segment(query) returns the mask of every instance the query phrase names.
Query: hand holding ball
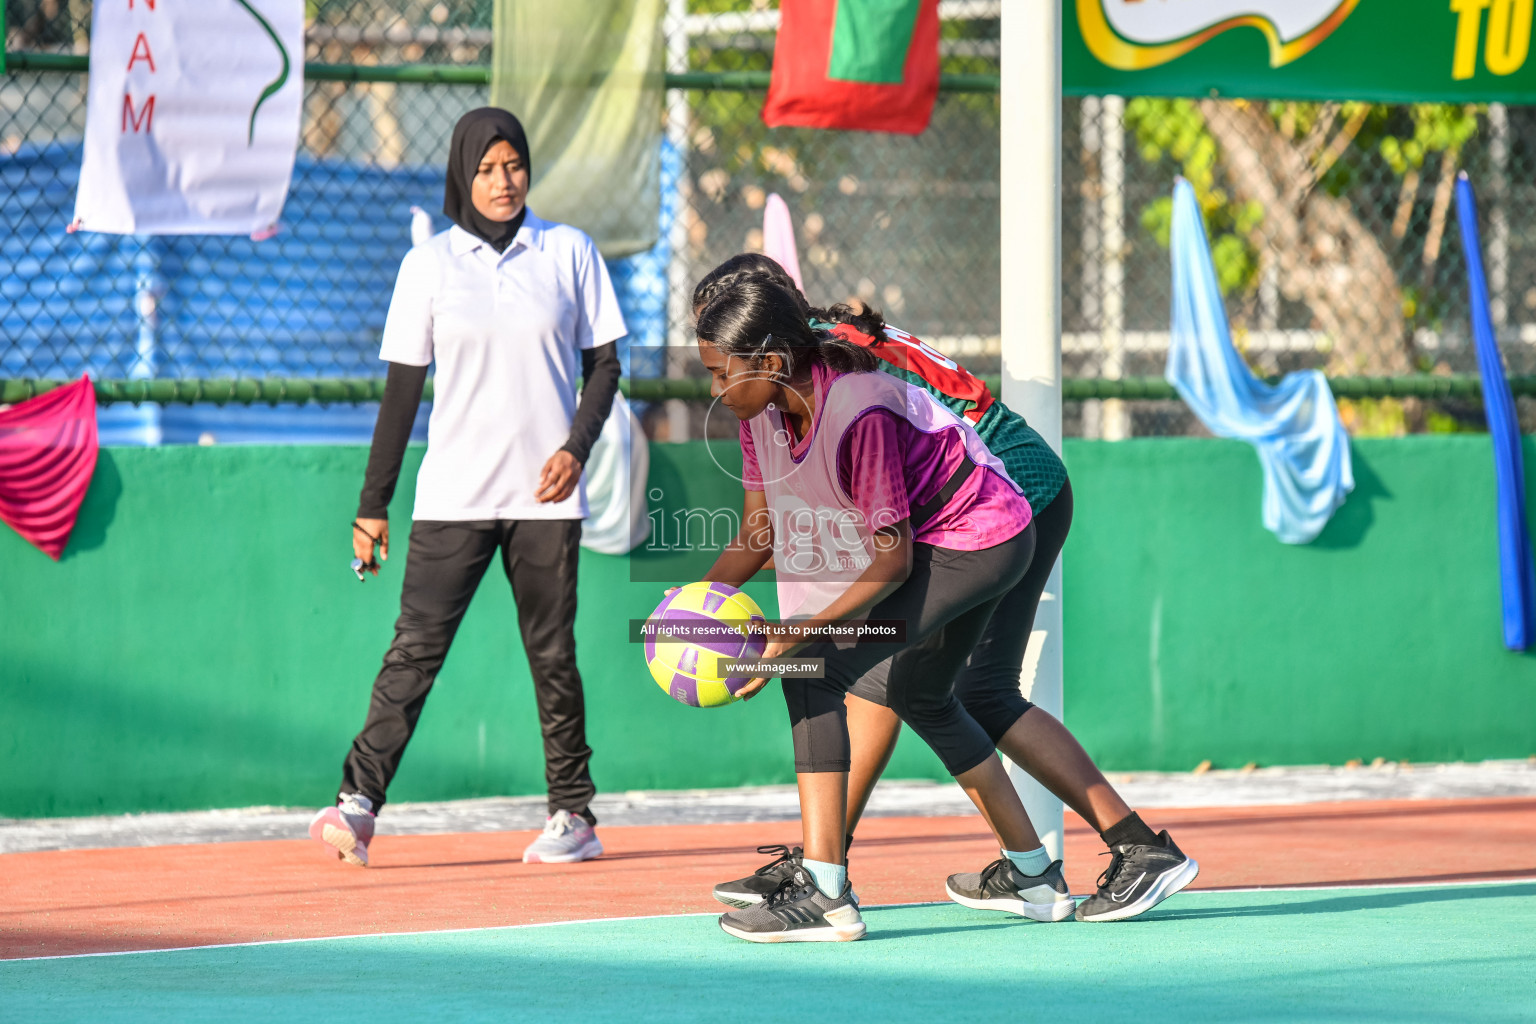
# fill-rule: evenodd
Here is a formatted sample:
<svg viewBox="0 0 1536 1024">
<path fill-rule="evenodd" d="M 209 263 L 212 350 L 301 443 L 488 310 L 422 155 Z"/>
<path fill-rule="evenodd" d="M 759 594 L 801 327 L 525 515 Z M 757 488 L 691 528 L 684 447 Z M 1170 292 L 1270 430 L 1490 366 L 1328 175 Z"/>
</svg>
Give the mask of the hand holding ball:
<svg viewBox="0 0 1536 1024">
<path fill-rule="evenodd" d="M 723 675 L 719 670 L 720 659 L 754 659 L 761 656 L 766 646 L 766 619 L 756 601 L 737 589 L 723 583 L 698 582 L 681 587 L 661 601 L 649 621 L 655 631 L 646 638 L 646 661 L 657 684 L 678 702 L 695 707 L 716 707 L 739 700 L 738 692 L 754 675 Z"/>
</svg>

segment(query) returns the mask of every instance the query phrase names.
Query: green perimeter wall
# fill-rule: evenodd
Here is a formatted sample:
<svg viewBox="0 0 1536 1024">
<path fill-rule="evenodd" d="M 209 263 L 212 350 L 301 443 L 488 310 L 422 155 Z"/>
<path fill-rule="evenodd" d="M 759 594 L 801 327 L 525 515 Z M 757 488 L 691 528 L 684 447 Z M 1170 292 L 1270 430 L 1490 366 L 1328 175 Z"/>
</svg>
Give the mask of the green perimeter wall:
<svg viewBox="0 0 1536 1024">
<path fill-rule="evenodd" d="M 1203 440 L 1067 442 L 1078 516 L 1065 556 L 1066 719 L 1106 769 L 1188 769 L 1207 757 L 1218 767 L 1372 759 L 1475 759 L 1536 754 L 1536 660 L 1502 648 L 1491 456 L 1486 435 L 1357 442 L 1355 494 L 1314 545 L 1288 548 L 1261 529 L 1259 464 L 1244 444 Z M 0 816 L 32 816 L 328 802 L 392 630 L 412 496 L 408 482 L 392 508 L 401 535 L 381 577 L 359 585 L 347 570 L 349 525 L 367 452 L 354 446 L 105 449 L 69 550 L 58 565 L 0 528 Z M 584 552 L 578 632 L 597 782 L 607 791 L 790 782 L 793 768 L 778 688 L 753 702 L 704 712 L 674 704 L 649 680 L 639 647 L 626 643 L 625 620 L 643 617 L 660 597 L 660 584 L 631 582 L 632 575 L 690 579 L 698 566 L 651 555 L 634 561 Z M 466 620 L 390 796 L 407 801 L 543 791 L 536 711 L 507 585 L 494 567 Z M 702 445 L 653 446 L 651 482 L 669 506 L 738 507 L 740 492 Z M 937 761 L 909 734 L 898 750 L 890 777 L 943 777 Z M 752 590 L 771 612 L 771 587 L 754 583 Z M 413 449 L 403 480 L 412 481 L 420 451 Z"/>
</svg>

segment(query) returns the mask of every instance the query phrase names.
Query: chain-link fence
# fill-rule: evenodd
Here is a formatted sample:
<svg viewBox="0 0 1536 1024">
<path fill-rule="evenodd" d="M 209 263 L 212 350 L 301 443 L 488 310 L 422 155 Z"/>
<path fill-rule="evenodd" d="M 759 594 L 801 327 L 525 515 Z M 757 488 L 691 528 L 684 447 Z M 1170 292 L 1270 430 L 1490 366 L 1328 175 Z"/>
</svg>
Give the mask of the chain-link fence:
<svg viewBox="0 0 1536 1024">
<path fill-rule="evenodd" d="M 1493 317 L 1511 374 L 1530 375 L 1536 367 L 1536 238 L 1530 227 L 1536 203 L 1530 172 L 1536 164 L 1536 110 L 1495 106 L 1328 104 L 1092 97 L 1067 100 L 1064 112 L 1064 374 L 1108 378 L 1160 374 L 1168 346 L 1170 181 L 1182 173 L 1200 195 L 1236 345 L 1257 372 L 1273 375 L 1300 368 L 1320 368 L 1332 377 L 1459 377 L 1474 371 L 1465 262 L 1455 218 L 1452 187 L 1463 169 L 1478 187 Z M 1351 429 L 1366 433 L 1477 428 L 1482 404 L 1473 390 L 1460 399 L 1343 400 L 1341 409 Z M 1187 409 L 1138 403 L 1110 411 L 1089 403 L 1078 411 L 1084 433 L 1182 433 L 1189 429 Z M 1416 390 L 1409 380 L 1395 390 L 1406 396 Z"/>
<path fill-rule="evenodd" d="M 7 6 L 11 70 L 0 87 L 0 142 L 7 155 L 0 163 L 0 213 L 8 233 L 3 243 L 0 377 L 57 379 L 88 371 L 99 380 L 370 377 L 378 374 L 377 345 L 398 262 L 409 246 L 412 208 L 438 209 L 447 137 L 459 113 L 485 102 L 486 88 L 471 85 L 328 81 L 308 76 L 299 155 L 279 234 L 266 242 L 231 236 L 121 236 L 67 233 L 82 150 L 86 75 L 70 70 L 20 70 L 88 50 L 89 2 L 10 1 Z M 490 3 L 346 3 L 312 3 L 306 59 L 311 63 L 353 65 L 336 73 L 366 75 L 375 67 L 436 62 L 461 65 L 484 61 L 490 41 Z"/>
<path fill-rule="evenodd" d="M 1177 173 L 1191 179 L 1202 199 L 1237 344 L 1259 373 L 1317 366 L 1336 377 L 1457 377 L 1474 370 L 1461 254 L 1449 192 L 1456 170 L 1467 169 L 1480 190 L 1494 313 L 1512 372 L 1536 373 L 1535 209 L 1536 117 L 1518 109 L 1224 102 L 1068 97 L 1063 109 L 1063 368 L 1068 385 L 1067 433 L 1103 437 L 1201 432 L 1181 403 L 1095 398 L 1157 393 L 1168 340 L 1170 187 Z M 310 0 L 305 109 L 300 152 L 280 234 L 268 241 L 212 236 L 138 238 L 68 233 L 83 132 L 90 0 L 6 0 L 10 72 L 0 81 L 0 333 L 0 379 L 61 379 L 87 371 L 104 381 L 377 378 L 377 341 L 399 260 L 409 245 L 412 207 L 438 213 L 447 138 L 459 114 L 486 101 L 493 0 Z M 687 302 L 694 281 L 722 258 L 760 246 L 766 196 L 780 193 L 794 214 L 807 293 L 816 301 L 864 300 L 984 376 L 999 373 L 999 0 L 947 0 L 942 4 L 945 87 L 922 137 L 765 128 L 760 117 L 778 12 L 754 0 L 669 0 L 666 31 L 670 88 L 665 116 L 663 217 L 655 249 L 611 263 L 628 322 L 632 394 L 645 379 L 694 376 Z M 1477 426 L 1482 405 L 1471 387 L 1463 400 L 1396 398 L 1342 403 L 1349 424 L 1364 433 Z M 658 437 L 694 436 L 702 411 L 672 402 L 647 411 L 647 427 Z"/>
</svg>

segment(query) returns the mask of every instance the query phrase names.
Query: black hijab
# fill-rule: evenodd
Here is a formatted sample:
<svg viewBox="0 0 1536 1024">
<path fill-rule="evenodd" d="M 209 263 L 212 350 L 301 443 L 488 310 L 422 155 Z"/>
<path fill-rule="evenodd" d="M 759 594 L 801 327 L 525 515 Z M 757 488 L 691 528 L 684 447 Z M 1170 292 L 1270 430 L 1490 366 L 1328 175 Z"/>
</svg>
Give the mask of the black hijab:
<svg viewBox="0 0 1536 1024">
<path fill-rule="evenodd" d="M 503 223 L 490 220 L 476 210 L 472 201 L 472 186 L 481 160 L 488 149 L 499 140 L 509 143 L 519 155 L 531 174 L 528 147 L 523 127 L 514 115 L 496 107 L 482 107 L 466 113 L 456 124 L 450 144 L 443 211 L 453 222 L 501 252 L 513 241 L 525 218 L 526 206 L 510 221 Z"/>
</svg>

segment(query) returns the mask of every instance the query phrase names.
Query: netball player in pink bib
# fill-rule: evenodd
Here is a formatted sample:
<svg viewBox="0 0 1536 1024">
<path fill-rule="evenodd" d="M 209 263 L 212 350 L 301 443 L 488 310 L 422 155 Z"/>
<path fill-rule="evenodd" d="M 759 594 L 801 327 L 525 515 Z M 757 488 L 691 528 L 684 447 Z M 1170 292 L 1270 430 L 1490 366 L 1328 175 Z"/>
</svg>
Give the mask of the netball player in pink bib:
<svg viewBox="0 0 1536 1024">
<path fill-rule="evenodd" d="M 1199 865 L 1180 850 L 1166 831 L 1158 836 L 1119 795 L 1064 724 L 1023 697 L 1020 672 L 1035 615 L 1048 578 L 1066 540 L 1073 516 L 1073 498 L 1065 466 L 1045 441 L 1019 415 L 994 398 L 984 381 L 913 336 L 885 325 L 878 311 L 841 305 L 813 309 L 782 267 L 763 254 L 742 253 L 723 262 L 697 282 L 692 305 L 696 317 L 713 298 L 752 278 L 777 283 L 797 299 L 803 319 L 878 356 L 880 371 L 917 386 L 970 423 L 1030 503 L 1037 544 L 1028 572 L 1001 601 L 955 682 L 956 698 L 993 739 L 999 752 L 1043 784 L 1097 830 L 1112 856 L 1094 894 L 1078 905 L 1077 920 L 1107 923 L 1141 915 L 1191 883 Z M 847 699 L 851 755 L 848 809 L 848 846 L 875 784 L 895 749 L 901 725 L 885 699 L 886 661 L 858 680 Z M 744 876 L 716 884 L 714 898 L 731 907 L 748 907 L 774 892 L 804 857 L 800 846 L 760 846 L 757 852 L 775 858 Z M 1013 913 L 1025 910 L 1001 862 L 980 872 L 951 876 L 948 895 L 967 907 Z M 1050 862 L 1043 849 L 1017 866 L 1027 875 L 1039 874 Z"/>
<path fill-rule="evenodd" d="M 913 385 L 875 371 L 876 359 L 867 350 L 807 325 L 795 296 L 771 281 L 747 280 L 711 300 L 697 318 L 698 347 L 719 403 L 739 418 L 746 497 L 742 529 L 705 578 L 740 586 L 773 557 L 778 576 L 781 618 L 796 629 L 772 641 L 765 655 L 824 658 L 824 676 L 782 680 L 793 736 L 802 814 L 804 860 L 773 894 L 751 907 L 721 916 L 723 930 L 750 941 L 838 941 L 861 938 L 866 930 L 846 876 L 846 801 L 850 753 L 844 697 L 858 679 L 888 657 L 889 706 L 932 748 L 981 811 L 999 840 L 1009 887 L 1019 894 L 1020 913 L 1039 920 L 1063 920 L 1075 909 L 1057 862 L 1028 873 L 1021 865 L 1040 864 L 1041 844 L 987 734 L 955 698 L 953 682 L 1002 597 L 1018 583 L 1030 565 L 1035 543 L 1031 507 L 971 426 Z M 906 635 L 894 645 L 888 637 L 816 633 L 866 621 L 898 623 Z M 745 692 L 751 695 L 767 683 L 757 679 Z"/>
</svg>

